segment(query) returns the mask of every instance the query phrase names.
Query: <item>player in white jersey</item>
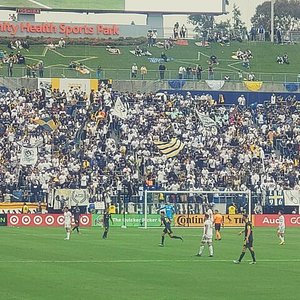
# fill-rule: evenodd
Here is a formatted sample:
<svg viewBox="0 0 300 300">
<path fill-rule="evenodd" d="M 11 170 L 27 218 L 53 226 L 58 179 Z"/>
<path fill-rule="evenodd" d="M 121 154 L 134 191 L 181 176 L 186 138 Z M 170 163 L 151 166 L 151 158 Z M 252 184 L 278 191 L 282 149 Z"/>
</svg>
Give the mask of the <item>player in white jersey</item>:
<svg viewBox="0 0 300 300">
<path fill-rule="evenodd" d="M 67 206 L 66 208 L 65 206 L 64 211 L 64 223 L 66 231 L 66 235 L 67 233 L 65 240 L 69 240 L 70 239 L 71 227 L 71 219 L 72 215 Z"/>
<path fill-rule="evenodd" d="M 283 214 L 282 215 L 282 211 L 279 211 L 278 214 L 279 215 L 278 222 L 279 220 L 277 234 L 280 240 L 280 245 L 284 245 L 285 243 L 285 236 L 284 238 L 285 230 L 285 218 Z"/>
<path fill-rule="evenodd" d="M 213 209 L 213 203 L 209 203 L 208 205 L 208 209 L 206 213 L 209 215 L 209 219 L 213 222 L 214 218 L 213 213 L 212 207 Z"/>
<path fill-rule="evenodd" d="M 213 222 L 208 214 L 205 214 L 205 219 L 204 223 L 203 234 L 199 251 L 197 255 L 195 256 L 202 256 L 204 248 L 205 248 L 205 244 L 207 244 L 209 249 L 209 257 L 213 257 L 213 247 L 212 243 L 213 235 Z"/>
</svg>

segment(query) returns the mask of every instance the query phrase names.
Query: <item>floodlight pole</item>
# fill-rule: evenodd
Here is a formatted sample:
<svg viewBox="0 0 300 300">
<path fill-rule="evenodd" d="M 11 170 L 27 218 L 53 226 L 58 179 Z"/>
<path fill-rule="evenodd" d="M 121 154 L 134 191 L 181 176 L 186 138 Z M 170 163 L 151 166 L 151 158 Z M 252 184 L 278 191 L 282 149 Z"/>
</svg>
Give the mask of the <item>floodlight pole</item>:
<svg viewBox="0 0 300 300">
<path fill-rule="evenodd" d="M 271 1 L 271 42 L 274 43 L 274 10 L 275 0 L 271 0 L 270 3 Z"/>
</svg>

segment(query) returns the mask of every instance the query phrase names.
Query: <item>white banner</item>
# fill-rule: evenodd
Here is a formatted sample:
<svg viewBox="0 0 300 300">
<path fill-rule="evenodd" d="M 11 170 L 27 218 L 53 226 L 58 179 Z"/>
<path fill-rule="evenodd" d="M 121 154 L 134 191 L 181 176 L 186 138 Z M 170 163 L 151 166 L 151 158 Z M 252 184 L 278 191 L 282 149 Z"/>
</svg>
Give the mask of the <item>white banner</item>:
<svg viewBox="0 0 300 300">
<path fill-rule="evenodd" d="M 287 206 L 298 206 L 300 203 L 300 191 L 298 190 L 284 190 L 284 204 Z"/>
<path fill-rule="evenodd" d="M 205 80 L 205 81 L 209 87 L 213 90 L 218 90 L 222 89 L 223 85 L 224 87 L 225 81 L 223 80 Z"/>
<path fill-rule="evenodd" d="M 113 109 L 112 114 L 120 118 L 121 119 L 126 119 L 127 117 L 128 111 L 127 104 L 124 104 L 120 98 L 119 96 L 116 101 L 115 105 Z"/>
<path fill-rule="evenodd" d="M 22 146 L 21 153 L 20 164 L 23 165 L 35 165 L 37 161 L 38 158 L 37 149 L 36 147 L 28 147 Z"/>
<path fill-rule="evenodd" d="M 45 94 L 47 98 L 50 98 L 52 94 L 52 79 L 50 78 L 38 78 L 38 88 L 41 89 L 45 90 Z"/>
<path fill-rule="evenodd" d="M 81 206 L 87 206 L 89 203 L 89 194 L 87 189 L 54 189 L 51 194 L 51 196 L 49 200 L 50 205 L 55 209 L 62 209 L 67 206 L 67 207 L 71 207 L 76 205 Z"/>
</svg>

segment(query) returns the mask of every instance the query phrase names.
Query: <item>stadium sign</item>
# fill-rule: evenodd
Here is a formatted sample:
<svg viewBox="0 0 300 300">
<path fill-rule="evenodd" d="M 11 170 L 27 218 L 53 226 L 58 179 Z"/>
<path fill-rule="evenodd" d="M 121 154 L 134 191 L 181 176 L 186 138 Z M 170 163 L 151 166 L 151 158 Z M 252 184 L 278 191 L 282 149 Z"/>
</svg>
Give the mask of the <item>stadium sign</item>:
<svg viewBox="0 0 300 300">
<path fill-rule="evenodd" d="M 184 227 L 203 227 L 204 221 L 204 214 L 176 214 L 174 218 L 174 222 L 175 226 Z M 240 214 L 236 214 L 232 215 L 228 214 L 223 214 L 223 222 L 225 227 L 238 227 L 243 226 L 242 215 Z"/>
<path fill-rule="evenodd" d="M 8 214 L 7 217 L 7 226 L 19 226 L 17 227 L 26 226 L 36 227 L 41 226 L 49 226 L 53 227 L 58 226 L 63 226 L 64 224 L 64 216 L 61 214 Z M 80 217 L 80 226 L 84 227 L 88 227 L 91 226 L 92 222 L 92 218 L 90 214 L 82 214 Z M 73 219 L 71 224 L 75 224 Z M 0 221 L 1 219 L 1 214 L 0 216 Z"/>
<path fill-rule="evenodd" d="M 278 227 L 279 221 L 278 219 L 278 215 L 270 214 L 272 215 L 263 214 L 261 215 L 254 215 L 253 218 L 254 225 L 260 227 Z M 300 215 L 292 214 L 287 214 L 289 215 L 284 215 L 285 219 L 285 223 L 286 227 L 300 227 Z"/>
<path fill-rule="evenodd" d="M 16 11 L 16 13 L 21 14 L 39 14 L 41 13 L 41 9 L 37 8 L 17 8 Z"/>
<path fill-rule="evenodd" d="M 51 35 L 55 35 L 67 37 L 73 36 L 86 37 L 97 35 L 98 36 L 119 36 L 119 26 L 115 25 L 93 24 L 73 24 L 45 22 L 46 23 L 24 22 L 11 22 L 5 21 L 0 23 L 0 33 L 6 33 L 12 36 L 26 35 L 36 34 L 46 36 Z"/>
<path fill-rule="evenodd" d="M 7 215 L 5 214 L 0 214 L 0 226 L 7 226 Z"/>
</svg>

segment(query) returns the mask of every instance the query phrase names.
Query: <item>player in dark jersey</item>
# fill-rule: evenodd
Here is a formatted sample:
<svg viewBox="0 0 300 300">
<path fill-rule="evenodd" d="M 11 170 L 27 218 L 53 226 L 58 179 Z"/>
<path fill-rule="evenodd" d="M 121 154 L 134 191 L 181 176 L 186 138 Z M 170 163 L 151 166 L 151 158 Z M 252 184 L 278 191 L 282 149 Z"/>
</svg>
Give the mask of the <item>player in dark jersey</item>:
<svg viewBox="0 0 300 300">
<path fill-rule="evenodd" d="M 80 224 L 80 216 L 81 212 L 79 206 L 78 208 L 78 203 L 73 210 L 73 213 L 75 225 L 72 230 L 73 232 L 76 228 L 77 233 L 80 234 L 79 228 Z"/>
<path fill-rule="evenodd" d="M 161 243 L 159 244 L 162 248 L 164 245 L 164 243 L 165 235 L 168 234 L 170 238 L 175 239 L 179 239 L 183 241 L 183 238 L 179 236 L 174 236 L 172 231 L 171 228 L 171 220 L 167 217 L 165 216 L 165 212 L 163 211 L 160 212 L 161 216 L 161 226 L 164 226 L 164 229 L 162 235 Z"/>
<path fill-rule="evenodd" d="M 111 221 L 113 225 L 113 220 L 110 213 L 109 212 L 109 208 L 107 208 L 104 213 L 103 216 L 103 222 L 104 232 L 102 238 L 105 239 L 106 239 L 108 234 L 109 228 L 109 221 Z"/>
<path fill-rule="evenodd" d="M 233 262 L 237 264 L 239 264 L 242 260 L 245 254 L 247 249 L 249 249 L 250 252 L 252 257 L 252 262 L 249 263 L 251 264 L 255 264 L 256 262 L 255 254 L 253 246 L 253 237 L 252 224 L 250 220 L 249 219 L 247 214 L 243 214 L 243 222 L 245 223 L 245 227 L 244 230 L 239 233 L 240 236 L 243 232 L 245 234 L 244 237 L 243 247 L 242 248 L 242 252 L 238 260 L 234 260 Z"/>
</svg>

